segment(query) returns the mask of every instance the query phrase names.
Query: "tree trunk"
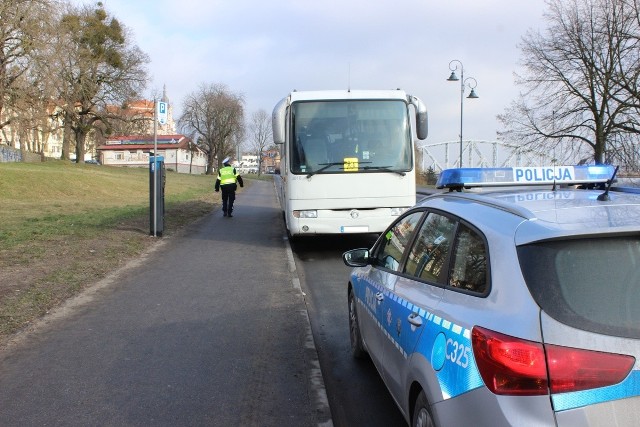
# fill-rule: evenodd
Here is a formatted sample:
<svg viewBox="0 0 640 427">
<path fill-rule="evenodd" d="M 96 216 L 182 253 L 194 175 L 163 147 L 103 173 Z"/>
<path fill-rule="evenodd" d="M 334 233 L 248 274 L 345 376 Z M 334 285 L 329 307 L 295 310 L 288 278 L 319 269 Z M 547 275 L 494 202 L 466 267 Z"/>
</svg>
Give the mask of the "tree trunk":
<svg viewBox="0 0 640 427">
<path fill-rule="evenodd" d="M 71 118 L 70 114 L 65 113 L 62 148 L 61 160 L 69 160 L 70 158 L 71 137 L 72 133 L 71 122 Z"/>
<path fill-rule="evenodd" d="M 76 138 L 76 163 L 84 163 L 84 158 L 86 150 L 85 148 L 86 132 L 81 130 L 75 132 Z"/>
<path fill-rule="evenodd" d="M 214 160 L 215 160 L 213 155 L 212 152 L 209 152 L 207 158 L 207 166 L 206 175 L 213 175 L 214 173 Z"/>
<path fill-rule="evenodd" d="M 606 148 L 606 140 L 605 133 L 603 129 L 602 120 L 601 115 L 597 120 L 595 128 L 595 135 L 594 156 L 594 160 L 597 165 L 604 164 L 605 160 Z"/>
</svg>

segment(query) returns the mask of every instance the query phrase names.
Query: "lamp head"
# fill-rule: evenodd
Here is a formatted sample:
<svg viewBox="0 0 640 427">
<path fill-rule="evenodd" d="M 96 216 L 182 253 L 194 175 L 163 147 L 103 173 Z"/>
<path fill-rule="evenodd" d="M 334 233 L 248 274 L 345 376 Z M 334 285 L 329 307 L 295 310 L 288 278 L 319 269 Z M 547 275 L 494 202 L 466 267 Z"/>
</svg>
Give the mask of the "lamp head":
<svg viewBox="0 0 640 427">
<path fill-rule="evenodd" d="M 475 88 L 472 88 L 470 92 L 470 93 L 467 98 L 472 99 L 476 99 L 480 97 L 475 93 Z"/>
<path fill-rule="evenodd" d="M 447 80 L 448 81 L 459 81 L 459 79 L 455 73 L 455 71 L 452 71 L 451 74 Z"/>
</svg>

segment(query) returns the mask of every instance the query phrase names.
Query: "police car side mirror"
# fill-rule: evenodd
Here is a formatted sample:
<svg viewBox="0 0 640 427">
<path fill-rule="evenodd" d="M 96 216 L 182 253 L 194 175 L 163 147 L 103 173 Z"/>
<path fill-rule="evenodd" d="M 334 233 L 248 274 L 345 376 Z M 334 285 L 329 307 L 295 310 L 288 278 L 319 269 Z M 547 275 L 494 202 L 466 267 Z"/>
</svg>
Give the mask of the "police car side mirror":
<svg viewBox="0 0 640 427">
<path fill-rule="evenodd" d="M 363 267 L 368 265 L 370 261 L 369 254 L 369 249 L 363 248 L 357 249 L 350 250 L 342 254 L 343 261 L 347 266 L 352 267 Z"/>
</svg>

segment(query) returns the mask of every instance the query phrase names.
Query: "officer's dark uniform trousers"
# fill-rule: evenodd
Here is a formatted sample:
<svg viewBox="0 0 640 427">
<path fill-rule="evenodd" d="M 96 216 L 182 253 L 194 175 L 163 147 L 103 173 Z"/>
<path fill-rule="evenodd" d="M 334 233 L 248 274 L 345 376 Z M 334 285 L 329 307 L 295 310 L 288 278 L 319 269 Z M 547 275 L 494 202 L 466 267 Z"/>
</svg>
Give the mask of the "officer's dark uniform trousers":
<svg viewBox="0 0 640 427">
<path fill-rule="evenodd" d="M 235 199 L 235 193 L 237 189 L 237 184 L 226 184 L 220 186 L 222 199 L 223 209 L 223 214 L 230 216 L 233 210 L 233 206 Z"/>
</svg>

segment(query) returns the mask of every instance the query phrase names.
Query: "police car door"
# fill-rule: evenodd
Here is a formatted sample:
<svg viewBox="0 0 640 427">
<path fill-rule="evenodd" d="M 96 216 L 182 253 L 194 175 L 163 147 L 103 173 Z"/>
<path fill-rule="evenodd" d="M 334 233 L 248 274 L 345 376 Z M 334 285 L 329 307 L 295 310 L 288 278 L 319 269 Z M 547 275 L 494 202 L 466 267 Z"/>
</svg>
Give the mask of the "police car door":
<svg viewBox="0 0 640 427">
<path fill-rule="evenodd" d="M 362 316 L 362 334 L 372 359 L 377 366 L 380 373 L 384 377 L 383 366 L 384 344 L 388 339 L 387 335 L 386 324 L 388 301 L 396 298 L 394 294 L 402 259 L 406 249 L 413 237 L 413 233 L 423 214 L 423 210 L 410 213 L 396 221 L 379 239 L 374 250 L 373 266 L 369 271 L 368 275 L 364 281 L 365 287 L 365 303 L 370 316 Z"/>
<path fill-rule="evenodd" d="M 436 372 L 441 395 L 432 397 L 432 403 L 437 403 L 439 399 L 454 398 L 484 385 L 474 359 L 471 338 L 471 332 L 475 322 L 484 315 L 491 317 L 491 313 L 487 306 L 490 279 L 488 245 L 482 233 L 470 224 L 460 220 L 456 228 L 456 232 L 451 244 L 445 291 L 438 309 L 434 314 L 440 319 L 434 323 L 433 331 L 438 337 L 432 345 L 438 347 L 432 350 L 441 354 Z"/>
<path fill-rule="evenodd" d="M 388 338 L 385 343 L 385 351 L 384 368 L 388 386 L 395 396 L 405 402 L 408 391 L 407 381 L 411 359 L 419 339 L 426 329 L 430 329 L 430 314 L 435 311 L 444 293 L 444 283 L 446 279 L 447 262 L 456 223 L 441 214 L 429 212 L 425 217 L 411 245 L 407 250 L 402 271 L 396 283 L 393 297 L 385 299 L 384 325 Z M 431 360 L 431 349 L 424 356 L 425 360 Z"/>
</svg>

